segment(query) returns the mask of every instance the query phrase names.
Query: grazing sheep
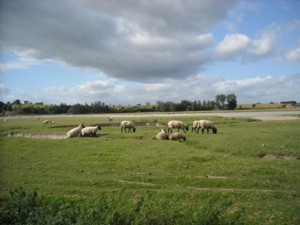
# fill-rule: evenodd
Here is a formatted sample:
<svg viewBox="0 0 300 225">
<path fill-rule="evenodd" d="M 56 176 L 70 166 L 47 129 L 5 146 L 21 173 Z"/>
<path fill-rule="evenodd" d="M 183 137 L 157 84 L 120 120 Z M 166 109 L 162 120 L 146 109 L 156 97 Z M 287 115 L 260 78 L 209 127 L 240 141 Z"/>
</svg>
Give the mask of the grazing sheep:
<svg viewBox="0 0 300 225">
<path fill-rule="evenodd" d="M 81 132 L 81 131 L 85 126 L 82 124 L 79 125 L 79 126 L 72 129 L 66 133 L 68 139 L 69 138 L 78 137 Z"/>
<path fill-rule="evenodd" d="M 184 130 L 188 130 L 188 125 L 185 124 L 181 121 L 176 120 L 172 120 L 168 122 L 168 133 L 170 133 L 170 130 L 172 134 L 172 128 L 178 128 L 178 133 L 180 128 L 181 129 L 185 132 L 187 132 Z"/>
<path fill-rule="evenodd" d="M 98 129 L 101 130 L 101 128 L 98 124 L 97 126 L 92 126 L 83 128 L 80 133 L 80 136 L 85 137 L 85 136 L 94 137 L 98 135 L 96 133 Z"/>
<path fill-rule="evenodd" d="M 167 140 L 168 138 L 168 134 L 165 129 L 161 129 L 161 131 L 156 135 L 155 139 L 162 140 Z"/>
<path fill-rule="evenodd" d="M 212 130 L 215 135 L 217 133 L 217 129 L 214 125 L 213 122 L 206 120 L 200 120 L 198 124 L 197 131 L 198 134 L 200 129 L 202 130 L 202 134 L 204 133 L 204 129 L 208 130 L 207 131 L 207 133 L 209 133 L 209 129 L 213 129 Z"/>
<path fill-rule="evenodd" d="M 192 130 L 190 131 L 194 132 L 195 131 L 196 133 L 199 122 L 198 120 L 194 121 L 193 120 L 192 126 Z"/>
<path fill-rule="evenodd" d="M 176 140 L 181 141 L 186 141 L 186 137 L 184 136 L 180 133 L 176 132 L 177 133 L 173 133 L 169 135 L 169 140 L 178 141 Z"/>
<path fill-rule="evenodd" d="M 127 132 L 126 130 L 128 127 L 128 131 L 131 132 L 131 131 L 135 132 L 136 130 L 136 128 L 135 128 L 133 123 L 129 121 L 123 121 L 120 123 L 121 129 L 121 131 L 122 133 L 124 128 L 125 132 Z"/>
<path fill-rule="evenodd" d="M 110 122 L 114 120 L 113 119 L 112 117 L 108 117 L 108 121 Z"/>
</svg>

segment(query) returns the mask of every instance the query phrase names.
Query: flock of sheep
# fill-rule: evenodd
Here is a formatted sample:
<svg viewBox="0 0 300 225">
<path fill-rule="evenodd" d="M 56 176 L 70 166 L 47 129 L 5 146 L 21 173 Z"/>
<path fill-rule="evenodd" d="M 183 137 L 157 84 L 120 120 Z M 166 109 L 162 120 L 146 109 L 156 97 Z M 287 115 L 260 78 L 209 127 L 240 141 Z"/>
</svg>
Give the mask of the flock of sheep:
<svg viewBox="0 0 300 225">
<path fill-rule="evenodd" d="M 185 134 L 187 130 L 188 132 L 188 125 L 178 120 L 172 120 L 168 122 L 168 128 L 167 132 L 166 129 L 161 129 L 161 131 L 156 135 L 154 139 L 163 140 L 185 141 L 187 139 L 186 138 L 183 134 L 179 133 L 180 128 Z M 97 130 L 101 130 L 101 127 L 99 125 L 86 127 L 82 124 L 80 124 L 80 125 L 72 129 L 66 133 L 67 137 L 67 138 L 80 137 L 93 137 L 97 136 Z M 208 134 L 209 132 L 210 128 L 215 135 L 217 133 L 217 129 L 213 123 L 213 122 L 206 120 L 200 120 L 198 121 L 194 121 L 192 127 L 192 132 L 194 131 L 198 133 L 201 128 L 202 133 L 202 135 L 206 129 Z M 120 122 L 121 132 L 125 131 L 126 132 L 135 132 L 136 130 L 135 126 L 134 125 L 131 121 L 124 121 Z M 173 128 L 177 128 L 177 132 L 173 134 L 172 130 Z"/>
</svg>

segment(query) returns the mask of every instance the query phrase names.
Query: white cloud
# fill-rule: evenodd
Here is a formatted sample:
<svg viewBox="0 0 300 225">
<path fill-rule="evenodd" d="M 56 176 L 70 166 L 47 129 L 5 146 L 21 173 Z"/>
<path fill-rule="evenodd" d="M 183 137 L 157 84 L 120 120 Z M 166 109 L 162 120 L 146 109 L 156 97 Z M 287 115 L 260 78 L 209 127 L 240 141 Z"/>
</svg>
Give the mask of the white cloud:
<svg viewBox="0 0 300 225">
<path fill-rule="evenodd" d="M 253 78 L 229 80 L 219 76 L 209 76 L 202 74 L 196 76 L 183 78 L 181 80 L 175 79 L 168 79 L 167 81 L 159 83 L 147 83 L 123 82 L 121 83 L 114 79 L 88 82 L 75 86 L 69 88 L 59 87 L 46 88 L 42 90 L 38 91 L 27 92 L 23 90 L 14 90 L 6 89 L 2 94 L 9 102 L 19 98 L 36 102 L 53 103 L 57 104 L 62 103 L 72 104 L 81 103 L 91 103 L 97 101 L 105 102 L 107 104 L 133 104 L 150 102 L 155 103 L 158 101 L 170 101 L 179 102 L 182 100 L 187 100 L 191 101 L 198 100 L 214 100 L 216 95 L 221 94 L 228 94 L 235 93 L 240 103 L 254 103 L 258 101 L 263 102 L 278 102 L 286 100 L 291 100 L 300 101 L 294 97 L 299 96 L 300 74 L 288 75 L 284 75 L 279 77 L 267 76 L 257 76 Z M 0 89 L 4 86 L 0 84 Z"/>
<path fill-rule="evenodd" d="M 218 44 L 215 49 L 216 54 L 218 59 L 228 60 L 231 59 L 241 53 L 246 49 L 248 45 L 250 40 L 249 39 L 246 35 L 240 34 L 229 34 L 231 35 L 226 35 L 223 41 Z"/>
<path fill-rule="evenodd" d="M 227 34 L 221 42 L 216 45 L 215 49 L 215 53 L 216 59 L 226 61 L 235 59 L 239 57 L 241 58 L 243 62 L 254 61 L 263 58 L 272 57 L 276 57 L 276 47 L 275 45 L 277 40 L 276 35 L 281 31 L 281 26 L 275 25 L 277 24 L 273 24 L 267 28 L 260 34 L 258 38 L 254 39 L 249 38 L 246 34 Z"/>
<path fill-rule="evenodd" d="M 272 35 L 264 35 L 262 38 L 251 41 L 251 43 L 248 49 L 248 56 L 256 58 L 268 56 L 272 51 L 274 46 L 275 40 L 274 36 Z"/>
<path fill-rule="evenodd" d="M 284 60 L 291 63 L 300 63 L 300 48 L 296 48 L 298 49 L 294 49 L 290 51 L 285 55 Z"/>
<path fill-rule="evenodd" d="M 5 63 L 0 63 L 0 66 L 2 71 L 9 70 L 13 70 L 17 69 L 18 70 L 23 69 L 36 65 L 42 64 L 43 62 L 43 60 L 36 59 L 34 56 L 36 53 L 36 51 L 31 49 L 27 49 L 22 51 L 17 51 L 15 50 L 13 54 L 15 55 L 16 59 L 12 61 Z"/>
</svg>

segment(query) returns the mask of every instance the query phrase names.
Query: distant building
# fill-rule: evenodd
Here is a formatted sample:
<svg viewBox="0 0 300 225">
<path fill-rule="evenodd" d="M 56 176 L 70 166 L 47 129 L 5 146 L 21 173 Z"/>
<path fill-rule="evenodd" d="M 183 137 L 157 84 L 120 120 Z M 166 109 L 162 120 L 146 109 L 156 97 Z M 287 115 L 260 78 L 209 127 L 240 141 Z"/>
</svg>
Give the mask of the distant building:
<svg viewBox="0 0 300 225">
<path fill-rule="evenodd" d="M 296 101 L 281 101 L 283 102 L 279 102 L 283 105 L 283 108 L 295 108 L 295 107 L 297 103 Z"/>
</svg>

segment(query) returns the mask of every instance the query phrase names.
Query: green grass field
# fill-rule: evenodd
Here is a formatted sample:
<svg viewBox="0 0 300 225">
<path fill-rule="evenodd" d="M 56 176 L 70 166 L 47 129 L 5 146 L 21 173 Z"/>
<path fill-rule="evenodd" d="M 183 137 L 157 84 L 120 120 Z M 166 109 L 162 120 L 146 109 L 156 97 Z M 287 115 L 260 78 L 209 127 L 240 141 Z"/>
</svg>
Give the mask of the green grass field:
<svg viewBox="0 0 300 225">
<path fill-rule="evenodd" d="M 55 120 L 55 124 L 44 125 L 36 117 L 14 118 L 0 123 L 0 175 L 1 179 L 0 194 L 2 201 L 8 198 L 9 191 L 22 187 L 30 192 L 37 189 L 39 194 L 46 197 L 50 201 L 54 199 L 64 199 L 68 201 L 80 201 L 94 199 L 104 196 L 115 196 L 122 195 L 128 202 L 137 200 L 139 196 L 147 195 L 153 205 L 146 208 L 157 214 L 153 207 L 163 208 L 168 201 L 173 202 L 172 207 L 165 212 L 190 210 L 192 214 L 199 208 L 203 208 L 210 199 L 216 198 L 222 201 L 230 200 L 232 204 L 227 216 L 241 209 L 244 209 L 243 224 L 300 224 L 300 120 L 282 121 L 258 121 L 250 119 L 211 117 L 204 118 L 214 121 L 218 130 L 218 134 L 197 134 L 191 132 L 191 126 L 186 134 L 187 142 L 159 141 L 152 139 L 160 129 L 165 127 L 169 119 L 180 119 L 189 124 L 198 118 L 193 117 L 171 118 L 116 118 L 110 123 L 103 117 L 54 117 L 49 120 Z M 57 140 L 8 137 L 8 131 L 16 131 L 31 134 L 63 134 L 80 123 L 87 125 L 102 124 L 101 137 L 91 138 L 78 138 Z M 121 133 L 118 124 L 123 119 L 133 120 L 137 125 L 137 133 Z M 122 197 L 115 207 L 126 207 Z M 162 127 L 151 125 L 158 122 Z M 152 123 L 148 127 L 147 122 Z"/>
</svg>

